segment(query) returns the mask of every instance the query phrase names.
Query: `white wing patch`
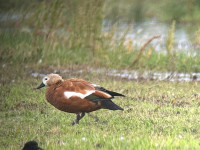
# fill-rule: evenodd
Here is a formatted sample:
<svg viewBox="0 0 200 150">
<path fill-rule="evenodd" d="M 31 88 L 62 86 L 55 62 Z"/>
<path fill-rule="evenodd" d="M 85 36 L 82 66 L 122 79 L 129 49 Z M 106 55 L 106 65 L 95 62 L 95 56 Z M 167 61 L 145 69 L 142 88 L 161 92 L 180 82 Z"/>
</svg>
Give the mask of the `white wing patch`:
<svg viewBox="0 0 200 150">
<path fill-rule="evenodd" d="M 92 83 L 91 85 L 94 87 L 100 87 L 100 85 L 94 84 Z"/>
<path fill-rule="evenodd" d="M 76 96 L 81 98 L 82 99 L 83 99 L 88 96 L 95 92 L 95 90 L 86 90 L 86 93 L 84 94 L 81 93 L 68 91 L 64 92 L 64 96 L 67 98 L 69 98 L 73 96 Z"/>
</svg>

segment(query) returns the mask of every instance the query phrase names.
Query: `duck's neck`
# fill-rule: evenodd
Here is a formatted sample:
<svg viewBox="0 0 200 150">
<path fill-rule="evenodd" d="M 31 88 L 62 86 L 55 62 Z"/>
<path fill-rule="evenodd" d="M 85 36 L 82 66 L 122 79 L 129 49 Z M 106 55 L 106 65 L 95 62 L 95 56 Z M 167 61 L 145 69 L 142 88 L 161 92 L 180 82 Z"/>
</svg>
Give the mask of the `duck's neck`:
<svg viewBox="0 0 200 150">
<path fill-rule="evenodd" d="M 56 89 L 61 85 L 62 81 L 61 80 L 56 83 L 52 85 L 47 88 L 46 93 L 45 95 L 48 102 L 52 103 L 54 98 L 53 97 Z"/>
</svg>

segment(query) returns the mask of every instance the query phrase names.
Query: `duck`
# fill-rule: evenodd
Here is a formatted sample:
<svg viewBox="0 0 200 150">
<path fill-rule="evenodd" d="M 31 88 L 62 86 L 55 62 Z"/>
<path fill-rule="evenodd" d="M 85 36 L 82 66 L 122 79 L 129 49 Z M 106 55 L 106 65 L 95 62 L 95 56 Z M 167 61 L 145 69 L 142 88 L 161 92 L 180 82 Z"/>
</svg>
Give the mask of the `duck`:
<svg viewBox="0 0 200 150">
<path fill-rule="evenodd" d="M 35 141 L 30 141 L 26 142 L 22 150 L 43 150 L 43 149 L 39 147 L 37 142 Z"/>
<path fill-rule="evenodd" d="M 79 121 L 84 117 L 86 113 L 89 113 L 100 109 L 117 110 L 121 110 L 123 111 L 124 109 L 113 102 L 112 99 L 116 96 L 126 97 L 125 96 L 125 95 L 105 89 L 99 85 L 92 83 L 92 82 L 81 79 L 76 78 L 72 78 L 65 80 L 58 74 L 53 74 L 53 73 L 45 76 L 42 80 L 42 83 L 35 89 L 40 89 L 46 86 L 48 87 L 45 94 L 46 100 L 52 105 L 59 110 L 62 111 L 69 113 L 73 113 L 76 114 L 76 119 L 72 123 L 72 125 L 79 124 Z"/>
</svg>

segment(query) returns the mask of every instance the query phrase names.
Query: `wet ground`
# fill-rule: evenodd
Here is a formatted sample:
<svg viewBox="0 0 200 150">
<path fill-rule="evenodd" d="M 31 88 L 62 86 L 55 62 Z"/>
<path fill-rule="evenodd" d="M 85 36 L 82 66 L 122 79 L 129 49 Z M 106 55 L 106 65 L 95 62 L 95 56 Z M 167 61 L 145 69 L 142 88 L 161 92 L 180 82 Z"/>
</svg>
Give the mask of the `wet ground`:
<svg viewBox="0 0 200 150">
<path fill-rule="evenodd" d="M 124 70 L 108 69 L 110 70 L 102 69 L 94 69 L 90 68 L 92 69 L 82 70 L 54 70 L 53 73 L 57 73 L 61 74 L 65 73 L 70 74 L 73 78 L 73 75 L 84 73 L 92 73 L 99 74 L 105 76 L 116 77 L 124 79 L 133 80 L 149 80 L 162 81 L 181 82 L 187 82 L 196 81 L 200 81 L 200 73 L 186 73 L 168 72 L 154 72 L 148 71 L 140 72 L 133 70 Z M 36 77 L 44 77 L 46 73 L 30 72 L 31 76 Z"/>
</svg>

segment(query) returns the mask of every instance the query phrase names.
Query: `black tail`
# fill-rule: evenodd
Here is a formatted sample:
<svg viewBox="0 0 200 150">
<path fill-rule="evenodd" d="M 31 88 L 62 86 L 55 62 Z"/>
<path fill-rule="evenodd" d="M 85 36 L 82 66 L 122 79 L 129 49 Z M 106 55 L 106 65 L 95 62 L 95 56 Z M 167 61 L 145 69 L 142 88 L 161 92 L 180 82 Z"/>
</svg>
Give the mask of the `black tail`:
<svg viewBox="0 0 200 150">
<path fill-rule="evenodd" d="M 103 100 L 102 99 L 101 104 L 103 107 L 103 108 L 111 110 L 124 110 L 124 109 L 114 103 L 110 100 Z"/>
<path fill-rule="evenodd" d="M 125 97 L 125 95 L 121 94 L 116 92 L 110 91 L 102 87 L 97 87 L 98 90 L 105 92 L 109 94 L 114 97 L 115 96 L 121 96 Z"/>
<path fill-rule="evenodd" d="M 106 90 L 106 92 L 112 96 L 121 96 L 125 97 L 125 95 L 115 92 Z"/>
</svg>

